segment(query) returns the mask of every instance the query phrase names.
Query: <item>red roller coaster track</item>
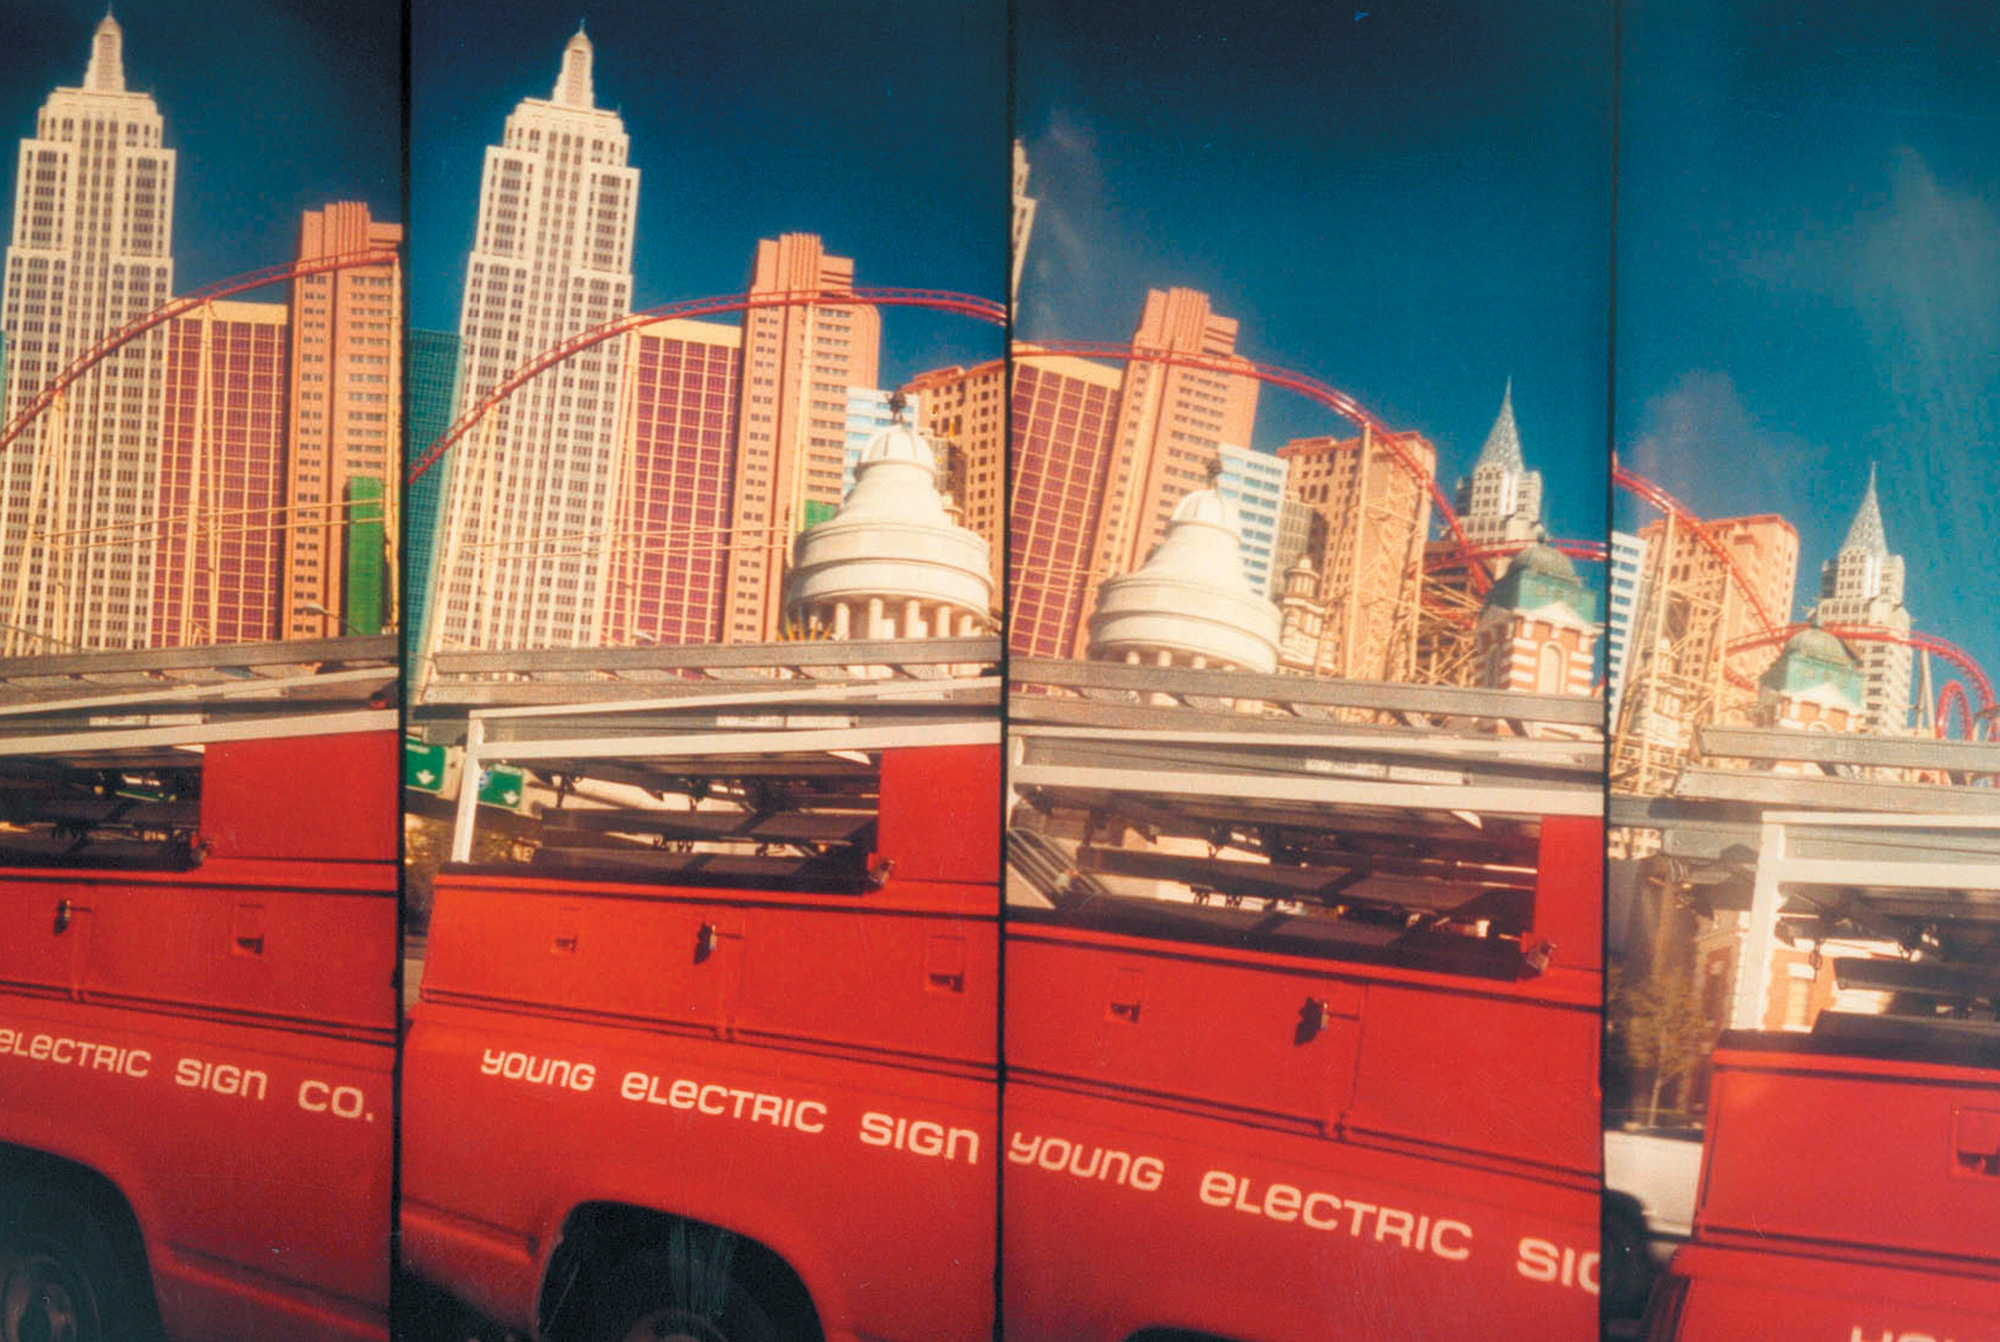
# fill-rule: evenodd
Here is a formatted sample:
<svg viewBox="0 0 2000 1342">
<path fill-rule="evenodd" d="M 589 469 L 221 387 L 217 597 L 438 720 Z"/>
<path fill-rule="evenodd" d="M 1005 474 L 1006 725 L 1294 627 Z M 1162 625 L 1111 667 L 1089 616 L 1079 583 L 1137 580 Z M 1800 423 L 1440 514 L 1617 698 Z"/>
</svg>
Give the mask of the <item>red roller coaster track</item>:
<svg viewBox="0 0 2000 1342">
<path fill-rule="evenodd" d="M 571 336 L 540 353 L 498 383 L 456 421 L 409 467 L 405 483 L 413 484 L 492 409 L 527 382 L 579 352 L 651 323 L 674 318 L 691 318 L 773 307 L 850 305 L 921 308 L 960 314 L 1004 326 L 1007 316 L 1005 305 L 990 299 L 953 292 L 905 288 L 859 287 L 841 290 L 815 290 L 725 295 L 684 300 L 615 319 Z"/>
<path fill-rule="evenodd" d="M 1403 440 L 1407 435 L 1394 430 L 1347 394 L 1309 374 L 1235 356 L 1217 356 L 1113 343 L 1057 340 L 1016 343 L 1013 353 L 1016 358 L 1063 356 L 1157 363 L 1223 374 L 1247 376 L 1301 395 L 1335 413 L 1381 440 L 1402 467 L 1425 487 L 1460 554 L 1470 567 L 1475 592 L 1482 594 L 1491 587 L 1491 573 L 1473 549 L 1450 502 L 1438 484 L 1432 471 L 1416 459 Z"/>
<path fill-rule="evenodd" d="M 203 305 L 242 292 L 321 273 L 364 266 L 394 264 L 399 258 L 394 249 L 372 249 L 298 261 L 228 278 L 171 301 L 135 319 L 98 340 L 60 372 L 0 432 L 0 452 L 4 452 L 34 419 L 47 410 L 63 392 L 115 351 L 142 334 Z"/>
<path fill-rule="evenodd" d="M 1963 684 L 1959 680 L 1948 681 L 1938 697 L 1935 715 L 1935 734 L 1941 739 L 1948 736 L 1951 710 L 1955 704 L 1961 711 L 1962 715 L 1963 736 L 1966 740 L 1976 739 L 1978 725 Z"/>
<path fill-rule="evenodd" d="M 1904 632 L 1878 626 L 1828 623 L 1824 629 L 1842 640 L 1861 642 L 1886 642 L 1904 645 L 1939 657 L 1952 665 L 1972 686 L 1979 697 L 1981 713 L 1995 706 L 1994 688 L 1980 666 L 1966 651 L 1943 638 L 1916 631 Z M 1802 622 L 1749 635 L 1730 644 L 1727 651 L 1732 653 L 1781 643 L 1810 626 Z M 1963 687 L 1954 680 L 1939 698 L 1938 723 L 1941 732 L 1952 688 L 1958 688 L 1960 700 L 1967 699 Z M 1973 734 L 1973 714 L 1967 701 L 1968 737 Z"/>
<path fill-rule="evenodd" d="M 1452 568 L 1473 557 L 1483 561 L 1511 557 L 1532 542 L 1516 541 L 1481 545 L 1458 552 L 1438 554 L 1424 559 L 1426 572 Z M 1595 563 L 1604 563 L 1609 552 L 1606 543 L 1575 539 L 1549 538 L 1542 543 L 1573 559 Z"/>
</svg>

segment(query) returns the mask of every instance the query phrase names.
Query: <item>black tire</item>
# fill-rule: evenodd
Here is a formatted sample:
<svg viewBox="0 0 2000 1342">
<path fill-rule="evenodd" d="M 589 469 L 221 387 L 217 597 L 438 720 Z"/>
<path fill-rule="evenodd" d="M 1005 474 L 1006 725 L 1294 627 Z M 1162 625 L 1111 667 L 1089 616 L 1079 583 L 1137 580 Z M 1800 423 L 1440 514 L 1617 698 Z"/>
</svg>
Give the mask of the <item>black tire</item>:
<svg viewBox="0 0 2000 1342">
<path fill-rule="evenodd" d="M 112 1236 L 100 1220 L 63 1192 L 37 1183 L 0 1189 L 0 1342 L 126 1342 L 147 1334 L 148 1311 Z"/>
<path fill-rule="evenodd" d="M 1644 1307 L 1653 1274 L 1648 1235 L 1639 1212 L 1631 1206 L 1614 1202 L 1603 1207 L 1599 1279 L 1601 1311 L 1606 1320 L 1636 1319 Z"/>
<path fill-rule="evenodd" d="M 637 1248 L 616 1263 L 593 1294 L 586 1324 L 574 1334 L 583 1342 L 793 1342 L 772 1321 L 759 1301 L 735 1273 L 735 1237 L 725 1232 L 676 1225 L 664 1243 Z"/>
</svg>

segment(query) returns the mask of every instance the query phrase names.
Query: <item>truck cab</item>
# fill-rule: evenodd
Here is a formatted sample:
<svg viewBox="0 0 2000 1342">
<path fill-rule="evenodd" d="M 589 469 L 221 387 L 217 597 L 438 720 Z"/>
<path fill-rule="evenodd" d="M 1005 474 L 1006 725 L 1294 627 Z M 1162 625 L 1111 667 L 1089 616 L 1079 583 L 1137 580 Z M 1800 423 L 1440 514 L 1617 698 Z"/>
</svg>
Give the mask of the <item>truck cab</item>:
<svg viewBox="0 0 2000 1342">
<path fill-rule="evenodd" d="M 1591 1339 L 1597 1330 L 1599 1195 L 1597 1129 L 1602 831 L 1600 705 L 1580 699 L 1095 663 L 1032 662 L 1011 667 L 1002 1244 L 1004 1335 L 1022 1342 L 1490 1338 Z"/>
<path fill-rule="evenodd" d="M 356 1342 L 387 1337 L 397 911 L 395 644 L 384 639 L 18 659 L 0 664 L 0 1297 L 8 1342 L 47 1337 L 103 1342 L 162 1334 L 173 1342 L 245 1342 L 276 1337 Z"/>
<path fill-rule="evenodd" d="M 452 860 L 440 869 L 403 1070 L 402 1253 L 410 1272 L 513 1335 L 581 1340 L 635 1337 L 972 1339 L 992 1336 L 996 1168 L 1000 761 L 996 640 L 876 648 L 854 645 L 631 650 L 636 683 L 618 681 L 619 650 L 507 658 L 507 684 L 481 677 L 476 657 L 440 654 L 440 667 L 471 669 L 432 688 L 427 722 L 461 751 Z M 740 678 L 741 657 L 769 659 Z M 593 685 L 570 675 L 587 658 Z"/>
</svg>

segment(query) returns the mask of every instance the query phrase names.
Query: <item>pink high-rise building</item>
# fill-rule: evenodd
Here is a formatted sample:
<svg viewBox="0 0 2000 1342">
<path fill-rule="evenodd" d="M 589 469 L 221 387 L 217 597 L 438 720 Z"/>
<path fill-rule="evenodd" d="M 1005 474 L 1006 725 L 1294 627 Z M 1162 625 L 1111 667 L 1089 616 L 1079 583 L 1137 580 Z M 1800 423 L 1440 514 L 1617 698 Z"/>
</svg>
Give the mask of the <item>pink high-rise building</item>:
<svg viewBox="0 0 2000 1342">
<path fill-rule="evenodd" d="M 614 645 L 634 643 L 691 644 L 722 642 L 725 570 L 728 554 L 740 384 L 741 332 L 733 326 L 670 319 L 643 327 L 633 334 L 629 429 L 614 506 L 613 537 L 601 642 Z"/>
<path fill-rule="evenodd" d="M 1088 615 L 1084 577 L 1102 498 L 1102 481 L 1111 463 L 1118 420 L 1119 370 L 1075 358 L 1035 356 L 1013 362 L 1007 604 L 1009 650 L 1022 657 L 1070 657 Z"/>
<path fill-rule="evenodd" d="M 215 302 L 174 320 L 166 326 L 166 385 L 158 459 L 157 538 L 150 591 L 148 645 L 159 647 L 272 640 L 280 636 L 280 597 L 284 574 L 289 355 L 288 309 L 282 304 Z"/>
</svg>

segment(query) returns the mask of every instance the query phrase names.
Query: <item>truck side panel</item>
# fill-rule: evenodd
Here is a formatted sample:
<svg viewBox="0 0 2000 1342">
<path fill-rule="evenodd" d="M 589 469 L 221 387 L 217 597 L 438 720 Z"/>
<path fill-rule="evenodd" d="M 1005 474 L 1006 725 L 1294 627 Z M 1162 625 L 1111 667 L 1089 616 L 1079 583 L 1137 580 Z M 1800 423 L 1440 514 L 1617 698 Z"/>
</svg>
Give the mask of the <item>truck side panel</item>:
<svg viewBox="0 0 2000 1342">
<path fill-rule="evenodd" d="M 623 1204 L 714 1224 L 764 1243 L 804 1279 L 831 1337 L 972 1338 L 990 1335 L 997 1139 L 994 1092 L 997 953 L 993 888 L 890 882 L 865 896 L 827 896 L 617 885 L 446 872 L 438 880 L 425 982 L 404 1055 L 404 1249 L 407 1263 L 513 1328 L 534 1329 L 541 1278 L 567 1216 L 585 1203 Z"/>
<path fill-rule="evenodd" d="M 1844 1056 L 1801 1037 L 1777 1037 L 1766 1048 L 1718 1048 L 1702 1181 L 1692 1243 L 1675 1254 L 1667 1287 L 1654 1300 L 1657 1315 L 1670 1300 L 1677 1306 L 1675 1337 L 1687 1342 L 1757 1337 L 1858 1342 L 1938 1340 L 1988 1342 L 2000 1337 L 2000 1073 L 1987 1069 L 1881 1057 Z"/>
<path fill-rule="evenodd" d="M 1174 1327 L 1254 1339 L 1315 1339 L 1329 1335 L 1405 1339 L 1479 1337 L 1590 1338 L 1596 1329 L 1597 1208 L 1594 1124 L 1575 1096 L 1593 1093 L 1598 1021 L 1589 1002 L 1543 1002 L 1515 984 L 1470 988 L 1454 980 L 1015 922 L 1009 929 L 1007 1160 L 1003 1176 L 1005 1314 L 1009 1339 L 1122 1339 L 1145 1327 Z"/>
</svg>

